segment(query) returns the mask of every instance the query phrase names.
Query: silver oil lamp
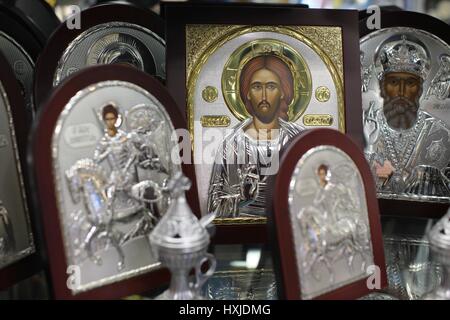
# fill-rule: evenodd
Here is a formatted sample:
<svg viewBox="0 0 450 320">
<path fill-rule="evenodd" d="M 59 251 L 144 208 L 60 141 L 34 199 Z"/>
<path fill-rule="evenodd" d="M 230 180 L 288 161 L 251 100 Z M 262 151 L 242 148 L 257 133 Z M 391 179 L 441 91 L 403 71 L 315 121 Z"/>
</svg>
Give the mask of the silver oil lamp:
<svg viewBox="0 0 450 320">
<path fill-rule="evenodd" d="M 445 216 L 432 228 L 428 234 L 431 252 L 435 262 L 439 263 L 442 268 L 442 278 L 440 284 L 431 292 L 424 296 L 424 299 L 429 300 L 450 300 L 450 209 Z"/>
<path fill-rule="evenodd" d="M 169 289 L 155 299 L 172 300 L 193 300 L 204 299 L 200 293 L 201 286 L 214 274 L 216 266 L 216 261 L 213 255 L 207 253 L 207 249 L 210 242 L 210 237 L 206 228 L 212 221 L 215 217 L 215 213 L 205 216 L 200 220 L 193 214 L 189 206 L 185 197 L 185 191 L 189 189 L 191 185 L 189 179 L 180 173 L 175 176 L 169 183 L 167 187 L 171 194 L 172 201 L 166 213 L 155 228 L 150 235 L 150 240 L 154 253 L 161 263 L 171 271 L 171 281 Z M 209 269 L 204 273 L 202 273 L 201 267 L 205 262 L 209 262 Z M 190 281 L 189 276 L 191 270 L 195 269 L 195 281 Z"/>
</svg>

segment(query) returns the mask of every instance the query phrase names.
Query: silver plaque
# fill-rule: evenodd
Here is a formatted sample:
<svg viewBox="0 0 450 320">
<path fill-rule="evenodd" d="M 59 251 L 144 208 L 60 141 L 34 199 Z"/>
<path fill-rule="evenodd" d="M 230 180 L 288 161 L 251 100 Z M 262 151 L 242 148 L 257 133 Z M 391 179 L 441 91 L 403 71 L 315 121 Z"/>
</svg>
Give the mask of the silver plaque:
<svg viewBox="0 0 450 320">
<path fill-rule="evenodd" d="M 12 119 L 11 107 L 7 95 L 2 84 L 0 82 L 0 269 L 5 267 L 35 252 L 35 250 L 25 195 L 19 156 Z"/>
<path fill-rule="evenodd" d="M 129 65 L 147 73 L 165 79 L 165 42 L 155 33 L 141 26 L 129 23 L 121 22 L 110 22 L 97 25 L 83 32 L 68 45 L 59 61 L 54 77 L 53 85 L 56 86 L 65 78 L 71 74 L 85 67 L 101 64 L 111 64 L 115 63 Z"/>
<path fill-rule="evenodd" d="M 4 32 L 0 31 L 0 51 L 4 56 L 13 70 L 16 78 L 20 86 L 22 96 L 24 97 L 26 105 L 26 109 L 28 113 L 33 114 L 34 112 L 33 94 L 32 93 L 33 89 L 34 69 L 34 62 L 22 46 Z"/>
<path fill-rule="evenodd" d="M 360 40 L 361 50 L 364 135 L 366 140 L 365 152 L 376 180 L 378 196 L 384 198 L 447 202 L 450 200 L 450 172 L 449 168 L 450 156 L 450 46 L 432 34 L 422 30 L 404 27 L 381 29 L 364 37 Z"/>
<path fill-rule="evenodd" d="M 342 31 L 340 27 L 266 26 L 226 26 L 193 24 L 186 26 L 187 102 L 189 126 L 193 139 L 193 152 L 202 214 L 217 212 L 217 223 L 264 223 L 266 219 L 267 186 L 269 177 L 277 172 L 278 151 L 294 136 L 305 129 L 317 127 L 329 127 L 345 131 L 342 77 Z M 276 81 L 275 97 L 267 101 L 273 114 L 262 121 L 271 124 L 263 128 L 259 125 L 261 115 L 253 111 L 259 103 L 263 103 L 270 91 L 264 90 L 265 96 L 253 94 L 254 99 L 250 100 L 250 80 L 258 82 L 264 80 L 257 71 L 270 70 L 269 83 Z M 266 132 L 271 130 L 276 131 L 273 137 Z"/>
<path fill-rule="evenodd" d="M 291 180 L 289 191 L 289 214 L 293 231 L 294 245 L 301 291 L 302 299 L 310 299 L 366 277 L 366 268 L 374 263 L 367 206 L 363 181 L 358 168 L 350 157 L 341 150 L 333 146 L 319 146 L 311 149 L 301 158 L 297 164 Z"/>
<path fill-rule="evenodd" d="M 66 258 L 68 266 L 77 266 L 80 271 L 80 281 L 70 289 L 76 293 L 121 280 L 159 268 L 160 264 L 152 254 L 148 236 L 161 217 L 165 214 L 171 198 L 167 190 L 167 183 L 173 175 L 181 171 L 180 162 L 172 162 L 172 155 L 178 155 L 177 139 L 172 139 L 174 128 L 164 106 L 150 93 L 132 83 L 120 81 L 104 81 L 81 90 L 66 105 L 58 120 L 53 137 L 53 152 L 54 176 L 57 194 L 60 221 L 63 232 Z"/>
</svg>

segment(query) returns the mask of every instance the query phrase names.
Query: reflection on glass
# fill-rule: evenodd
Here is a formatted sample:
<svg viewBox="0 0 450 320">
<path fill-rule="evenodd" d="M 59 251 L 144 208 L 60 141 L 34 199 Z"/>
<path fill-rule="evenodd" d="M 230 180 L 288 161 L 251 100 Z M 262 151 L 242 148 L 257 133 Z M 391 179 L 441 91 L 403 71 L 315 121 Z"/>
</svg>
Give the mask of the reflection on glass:
<svg viewBox="0 0 450 320">
<path fill-rule="evenodd" d="M 419 299 L 426 293 L 430 291 L 440 283 L 442 275 L 442 270 L 440 266 L 431 261 L 428 241 L 419 238 L 407 237 L 385 238 L 385 252 L 389 285 L 387 292 L 395 296 L 400 299 L 413 300 Z"/>
<path fill-rule="evenodd" d="M 206 295 L 210 300 L 274 300 L 277 298 L 275 277 L 273 271 L 269 270 L 260 269 L 253 271 L 243 270 L 241 271 L 217 272 L 208 282 L 205 287 Z"/>
</svg>

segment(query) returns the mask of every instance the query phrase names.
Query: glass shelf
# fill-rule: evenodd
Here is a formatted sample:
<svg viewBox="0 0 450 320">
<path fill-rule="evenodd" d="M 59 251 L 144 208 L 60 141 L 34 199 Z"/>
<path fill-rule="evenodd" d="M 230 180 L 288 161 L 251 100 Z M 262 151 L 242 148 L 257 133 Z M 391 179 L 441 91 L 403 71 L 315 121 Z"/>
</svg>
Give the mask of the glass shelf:
<svg viewBox="0 0 450 320">
<path fill-rule="evenodd" d="M 361 299 L 368 300 L 391 300 L 395 299 L 408 300 L 420 299 L 427 292 L 435 288 L 441 279 L 442 270 L 439 266 L 431 261 L 429 246 L 426 235 L 429 229 L 436 221 L 425 219 L 397 217 L 382 217 L 382 224 L 386 263 L 389 286 L 381 292 L 371 294 Z M 271 253 L 269 245 L 214 245 L 210 250 L 215 256 L 217 260 L 217 268 L 215 273 L 202 288 L 202 292 L 207 299 L 222 300 L 277 300 L 277 287 Z M 44 274 L 42 273 L 20 283 L 6 291 L 0 292 L 0 299 L 49 299 L 47 284 Z M 166 288 L 159 288 L 149 293 L 137 296 L 129 297 L 135 299 L 152 299 Z"/>
<path fill-rule="evenodd" d="M 374 293 L 362 298 L 381 300 L 393 299 L 410 300 L 420 299 L 423 295 L 433 289 L 440 283 L 442 271 L 440 266 L 431 261 L 429 246 L 426 236 L 427 231 L 436 221 L 429 219 L 390 217 L 382 217 L 382 223 L 387 273 L 389 287 L 378 293 Z M 204 286 L 203 293 L 208 299 L 251 300 L 268 300 L 277 299 L 277 290 L 275 276 L 270 252 L 268 247 L 259 245 L 248 246 L 236 245 L 231 246 L 217 245 L 212 249 L 218 261 L 218 268 L 215 274 Z"/>
</svg>

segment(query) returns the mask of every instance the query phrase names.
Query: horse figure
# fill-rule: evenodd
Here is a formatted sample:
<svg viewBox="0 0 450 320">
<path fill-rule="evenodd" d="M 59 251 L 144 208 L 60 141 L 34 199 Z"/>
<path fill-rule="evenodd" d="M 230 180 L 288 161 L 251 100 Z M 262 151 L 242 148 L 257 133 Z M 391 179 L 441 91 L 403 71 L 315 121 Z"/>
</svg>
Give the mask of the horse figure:
<svg viewBox="0 0 450 320">
<path fill-rule="evenodd" d="M 78 204 L 82 199 L 85 206 L 87 214 L 87 219 L 91 226 L 83 242 L 83 246 L 87 253 L 88 257 L 98 265 L 102 265 L 102 259 L 94 253 L 93 246 L 94 240 L 107 239 L 116 250 L 119 256 L 118 269 L 121 270 L 124 266 L 124 254 L 120 245 L 121 235 L 113 229 L 114 217 L 114 207 L 112 204 L 114 200 L 108 197 L 108 181 L 107 176 L 102 167 L 90 159 L 80 159 L 66 172 L 66 176 L 73 202 Z"/>
<path fill-rule="evenodd" d="M 329 273 L 330 277 L 330 282 L 334 284 L 334 274 L 332 264 L 343 256 L 346 258 L 348 269 L 352 271 L 355 256 L 359 254 L 362 258 L 363 262 L 361 266 L 361 271 L 365 270 L 366 264 L 365 260 L 366 252 L 370 247 L 369 241 L 367 237 L 367 227 L 365 223 L 359 220 L 347 216 L 337 219 L 334 213 L 324 212 L 315 206 L 309 206 L 304 208 L 298 213 L 297 218 L 302 236 L 305 242 L 304 245 L 305 251 L 302 265 L 305 270 L 305 274 L 311 273 L 316 280 L 320 280 L 320 276 L 317 275 L 318 266 L 321 264 L 325 266 Z"/>
<path fill-rule="evenodd" d="M 91 159 L 80 159 L 66 173 L 69 188 L 74 204 L 83 201 L 87 213 L 86 217 L 91 226 L 83 242 L 83 247 L 86 251 L 89 258 L 98 265 L 102 264 L 101 258 L 94 253 L 93 243 L 98 240 L 107 239 L 116 250 L 119 256 L 118 269 L 124 269 L 124 253 L 121 246 L 128 241 L 136 237 L 148 234 L 168 207 L 168 197 L 163 194 L 164 187 L 153 181 L 146 180 L 130 185 L 129 190 L 121 190 L 123 199 L 117 199 L 116 185 L 109 183 L 109 178 L 102 166 Z M 125 224 L 138 220 L 135 227 L 124 235 L 113 227 L 117 224 Z M 121 215 L 124 211 L 127 215 Z"/>
<path fill-rule="evenodd" d="M 167 183 L 165 179 L 161 185 L 156 182 L 149 180 L 145 180 L 133 185 L 130 190 L 130 196 L 134 199 L 140 201 L 146 210 L 141 210 L 137 216 L 139 220 L 131 231 L 125 234 L 120 243 L 123 244 L 136 237 L 141 236 L 148 235 L 153 229 L 166 211 L 169 205 L 170 199 L 168 196 Z"/>
</svg>

